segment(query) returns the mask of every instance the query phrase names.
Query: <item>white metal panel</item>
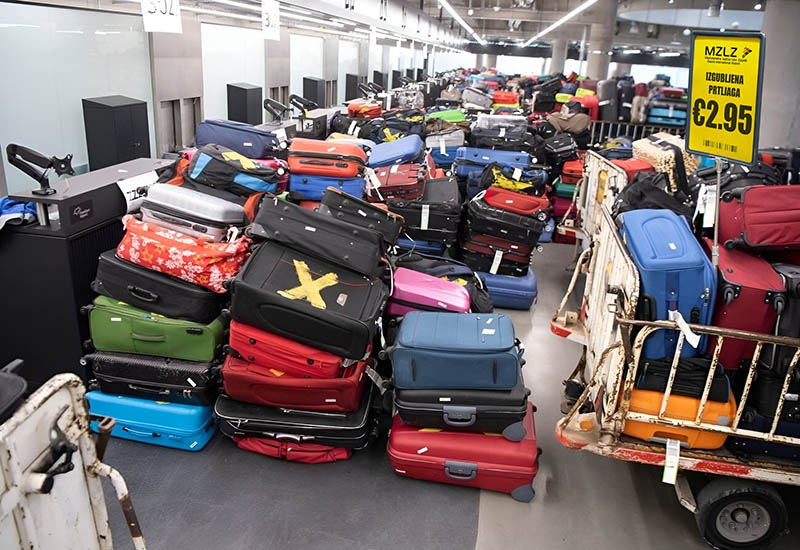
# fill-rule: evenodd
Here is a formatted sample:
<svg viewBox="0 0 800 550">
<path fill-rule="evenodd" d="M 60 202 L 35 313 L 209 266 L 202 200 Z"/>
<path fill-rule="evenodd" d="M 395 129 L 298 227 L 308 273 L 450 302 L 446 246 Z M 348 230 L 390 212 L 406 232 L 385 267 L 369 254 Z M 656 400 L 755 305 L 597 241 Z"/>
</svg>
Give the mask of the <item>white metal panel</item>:
<svg viewBox="0 0 800 550">
<path fill-rule="evenodd" d="M 323 78 L 323 52 L 324 42 L 323 37 L 299 34 L 290 34 L 290 93 L 302 96 L 303 92 L 303 77 L 312 77 Z"/>
</svg>

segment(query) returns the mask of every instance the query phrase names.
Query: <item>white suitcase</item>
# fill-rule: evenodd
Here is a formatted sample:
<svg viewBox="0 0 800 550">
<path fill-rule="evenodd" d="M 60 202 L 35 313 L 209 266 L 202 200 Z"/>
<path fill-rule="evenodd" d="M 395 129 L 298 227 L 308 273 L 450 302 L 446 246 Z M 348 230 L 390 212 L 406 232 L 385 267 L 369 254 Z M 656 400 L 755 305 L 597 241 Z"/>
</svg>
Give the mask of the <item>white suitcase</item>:
<svg viewBox="0 0 800 550">
<path fill-rule="evenodd" d="M 493 101 L 491 95 L 476 88 L 472 87 L 468 87 L 463 90 L 462 95 L 462 103 L 466 105 L 467 104 L 475 105 L 481 108 L 491 108 Z"/>
<path fill-rule="evenodd" d="M 450 147 L 459 147 L 465 145 L 465 134 L 462 128 L 451 128 L 443 131 L 428 134 L 425 140 L 425 148 Z"/>
<path fill-rule="evenodd" d="M 243 227 L 246 223 L 244 211 L 240 205 L 196 191 L 166 184 L 158 184 L 150 187 L 141 208 L 143 222 L 151 223 L 195 237 L 204 237 L 211 242 L 220 242 L 224 240 L 231 226 Z"/>
</svg>

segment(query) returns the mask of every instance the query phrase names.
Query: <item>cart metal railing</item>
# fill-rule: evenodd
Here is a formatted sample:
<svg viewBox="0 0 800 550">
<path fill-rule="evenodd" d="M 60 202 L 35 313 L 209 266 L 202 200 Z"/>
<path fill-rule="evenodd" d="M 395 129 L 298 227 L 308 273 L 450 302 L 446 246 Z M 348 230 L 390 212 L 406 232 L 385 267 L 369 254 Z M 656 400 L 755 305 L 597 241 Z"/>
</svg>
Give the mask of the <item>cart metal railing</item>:
<svg viewBox="0 0 800 550">
<path fill-rule="evenodd" d="M 659 132 L 667 132 L 671 134 L 683 136 L 685 132 L 685 126 L 675 126 L 644 124 L 639 124 L 627 122 L 601 121 L 593 121 L 590 128 L 591 136 L 591 143 L 599 143 L 608 138 L 614 138 L 620 136 L 627 136 L 633 140 L 642 139 Z"/>
</svg>

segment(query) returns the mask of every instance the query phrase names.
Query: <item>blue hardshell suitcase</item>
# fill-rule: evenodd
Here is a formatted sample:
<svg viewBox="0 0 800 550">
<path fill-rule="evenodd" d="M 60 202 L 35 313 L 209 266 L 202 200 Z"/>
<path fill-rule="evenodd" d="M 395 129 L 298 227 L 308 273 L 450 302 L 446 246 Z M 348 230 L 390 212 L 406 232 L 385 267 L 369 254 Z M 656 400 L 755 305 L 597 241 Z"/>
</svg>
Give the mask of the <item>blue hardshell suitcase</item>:
<svg viewBox="0 0 800 550">
<path fill-rule="evenodd" d="M 389 350 L 396 387 L 402 389 L 512 389 L 518 380 L 522 351 L 515 337 L 513 324 L 507 315 L 491 313 L 479 314 L 412 311 L 404 316 L 395 343 Z"/>
<path fill-rule="evenodd" d="M 481 272 L 477 272 L 490 296 L 494 307 L 501 308 L 524 310 L 530 309 L 535 302 L 538 294 L 536 278 L 533 269 L 529 267 L 527 275 L 522 277 L 518 277 Z"/>
<path fill-rule="evenodd" d="M 218 119 L 216 120 L 206 120 L 198 124 L 196 131 L 196 144 L 198 148 L 208 144 L 217 144 L 228 148 L 248 158 L 257 159 L 272 157 L 281 151 L 279 138 L 272 132 L 260 129 L 245 123 Z"/>
<path fill-rule="evenodd" d="M 641 277 L 641 285 L 637 317 L 648 320 L 668 320 L 670 310 L 678 310 L 688 323 L 710 324 L 717 287 L 717 277 L 710 261 L 692 232 L 685 218 L 669 210 L 644 209 L 626 212 L 621 215 L 623 239 Z M 644 344 L 643 358 L 656 359 L 674 355 L 679 332 L 661 330 L 648 337 Z M 703 335 L 696 349 L 685 340 L 681 354 L 682 358 L 695 356 L 697 349 L 705 350 L 707 337 Z"/>
<path fill-rule="evenodd" d="M 530 166 L 530 157 L 529 153 L 487 149 L 468 147 L 460 147 L 456 154 L 456 159 L 454 164 L 457 177 L 467 178 L 469 172 L 477 169 L 481 170 L 485 165 L 495 162 L 514 168 L 519 168 L 524 169 Z"/>
<path fill-rule="evenodd" d="M 460 146 L 448 146 L 443 149 L 438 147 L 434 147 L 430 149 L 431 156 L 437 168 L 446 169 L 450 168 L 455 160 L 457 151 Z"/>
<path fill-rule="evenodd" d="M 397 241 L 397 245 L 401 252 L 412 251 L 441 256 L 445 254 L 446 247 L 445 243 L 419 240 L 413 240 L 406 238 L 399 238 Z"/>
<path fill-rule="evenodd" d="M 655 107 L 650 109 L 648 113 L 650 117 L 661 117 L 671 119 L 678 119 L 685 122 L 685 120 L 687 117 L 687 112 L 684 110 L 673 109 L 663 108 L 657 108 Z"/>
<path fill-rule="evenodd" d="M 649 115 L 647 119 L 647 124 L 661 125 L 680 126 L 684 126 L 686 122 L 686 119 L 681 119 L 664 117 Z"/>
<path fill-rule="evenodd" d="M 423 142 L 419 135 L 412 134 L 397 140 L 381 143 L 372 148 L 372 151 L 368 159 L 368 166 L 372 168 L 401 164 L 420 162 L 424 153 L 424 147 Z"/>
<path fill-rule="evenodd" d="M 110 417 L 115 419 L 116 423 L 110 434 L 115 437 L 190 451 L 199 451 L 208 443 L 216 429 L 216 422 L 213 416 L 213 406 L 205 406 L 171 403 L 120 395 L 103 393 L 99 391 L 86 392 L 90 415 L 100 417 Z M 97 431 L 99 420 L 92 420 L 90 424 L 93 431 Z"/>
<path fill-rule="evenodd" d="M 555 222 L 553 218 L 550 218 L 547 222 L 544 229 L 542 231 L 538 240 L 538 243 L 544 243 L 552 241 L 555 230 Z"/>
<path fill-rule="evenodd" d="M 784 458 L 792 460 L 800 460 L 800 447 L 784 444 L 750 439 L 729 437 L 726 443 L 730 449 L 736 453 L 742 453 L 753 455 Z M 771 429 L 774 418 L 761 415 L 754 408 L 746 407 L 743 413 L 738 429 L 758 431 L 768 433 Z M 783 419 L 779 421 L 775 434 L 796 438 L 800 437 L 800 423 Z"/>
<path fill-rule="evenodd" d="M 290 174 L 289 179 L 289 190 L 293 193 L 300 195 L 306 200 L 312 200 L 317 201 L 321 200 L 325 190 L 329 187 L 331 187 L 358 198 L 363 198 L 366 185 L 366 181 L 364 177 L 348 178 L 337 178 L 303 174 Z"/>
</svg>

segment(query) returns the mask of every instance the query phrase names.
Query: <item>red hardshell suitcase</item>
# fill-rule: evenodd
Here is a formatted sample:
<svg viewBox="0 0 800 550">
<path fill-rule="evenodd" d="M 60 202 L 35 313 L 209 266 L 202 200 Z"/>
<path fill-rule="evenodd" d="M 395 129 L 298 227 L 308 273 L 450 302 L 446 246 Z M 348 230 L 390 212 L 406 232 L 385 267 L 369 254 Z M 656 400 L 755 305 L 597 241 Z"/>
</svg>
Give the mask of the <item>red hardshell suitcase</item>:
<svg viewBox="0 0 800 550">
<path fill-rule="evenodd" d="M 629 159 L 614 159 L 610 161 L 617 166 L 626 172 L 627 178 L 627 182 L 631 183 L 638 172 L 653 172 L 654 170 L 653 166 L 649 163 L 639 158 L 631 158 Z"/>
<path fill-rule="evenodd" d="M 341 377 L 335 378 L 305 378 L 291 377 L 279 370 L 251 363 L 229 355 L 222 368 L 223 387 L 229 396 L 239 401 L 261 405 L 323 412 L 342 413 L 352 412 L 358 410 L 367 377 L 365 373 L 368 362 L 364 361 L 346 367 Z"/>
<path fill-rule="evenodd" d="M 517 92 L 507 91 L 501 91 L 497 90 L 493 95 L 493 100 L 494 104 L 510 105 L 514 105 L 519 104 L 519 95 Z"/>
<path fill-rule="evenodd" d="M 534 215 L 540 211 L 547 210 L 550 206 L 550 202 L 546 196 L 537 196 L 522 194 L 495 186 L 490 186 L 485 192 L 484 198 L 487 203 L 496 208 L 522 215 Z"/>
<path fill-rule="evenodd" d="M 597 95 L 587 95 L 579 97 L 574 97 L 575 101 L 578 101 L 583 107 L 587 109 L 589 115 L 591 120 L 598 120 L 599 116 L 600 107 L 599 103 L 599 99 Z"/>
<path fill-rule="evenodd" d="M 512 442 L 497 434 L 462 432 L 420 428 L 405 425 L 398 415 L 394 417 L 387 450 L 393 469 L 397 474 L 408 477 L 508 493 L 517 501 L 528 502 L 534 498 L 535 494 L 532 484 L 538 469 L 539 450 L 536 441 L 533 406 L 528 402 L 528 411 L 523 422 L 526 434 L 521 442 Z"/>
<path fill-rule="evenodd" d="M 344 367 L 344 358 L 314 348 L 266 331 L 232 320 L 230 324 L 230 337 L 229 346 L 233 355 L 252 363 L 282 372 L 291 377 L 322 378 L 334 378 L 340 376 Z"/>
<path fill-rule="evenodd" d="M 426 174 L 425 176 L 426 180 L 436 179 L 435 178 L 437 171 L 436 165 L 430 150 L 426 154 L 425 164 L 426 170 Z"/>
<path fill-rule="evenodd" d="M 723 192 L 721 196 L 719 215 L 719 241 L 729 248 L 735 247 L 764 250 L 800 249 L 800 186 L 794 185 L 775 186 L 757 185 Z"/>
<path fill-rule="evenodd" d="M 584 160 L 581 158 L 565 162 L 562 168 L 561 177 L 562 182 L 567 184 L 574 185 L 578 183 L 581 179 L 583 174 Z"/>
<path fill-rule="evenodd" d="M 559 218 L 564 216 L 567 212 L 572 203 L 572 200 L 563 197 L 559 197 L 554 195 L 552 198 L 552 203 L 553 209 L 552 213 L 553 217 Z M 573 207 L 572 213 L 574 216 L 575 210 Z"/>
<path fill-rule="evenodd" d="M 777 318 L 778 310 L 782 311 L 786 305 L 785 287 L 781 277 L 765 259 L 747 252 L 738 250 L 731 250 L 719 246 L 719 266 L 718 295 L 712 322 L 712 326 L 769 334 L 773 331 Z M 755 347 L 755 342 L 726 337 L 723 342 L 718 361 L 725 369 L 732 370 L 739 368 L 743 360 L 752 358 Z M 713 354 L 717 341 L 715 337 L 710 337 L 706 353 Z M 711 257 L 712 241 L 704 237 L 703 244 L 707 254 Z"/>
<path fill-rule="evenodd" d="M 380 182 L 380 186 L 375 188 L 371 183 L 368 188 L 367 199 L 371 202 L 383 202 L 393 198 L 409 200 L 421 197 L 424 191 L 426 170 L 421 164 L 397 164 L 376 169 L 375 174 Z"/>
<path fill-rule="evenodd" d="M 341 178 L 352 178 L 358 176 L 366 164 L 366 153 L 357 145 L 341 141 L 325 141 L 301 138 L 294 138 L 288 150 L 288 160 L 290 171 L 296 174 L 304 174 L 326 176 Z"/>
<path fill-rule="evenodd" d="M 510 247 L 506 247 L 507 241 L 496 239 L 499 243 L 495 242 L 490 244 L 485 242 L 479 242 L 476 240 L 465 241 L 461 243 L 461 247 L 464 251 L 485 255 L 483 256 L 493 257 L 499 252 L 501 255 L 501 261 L 508 262 L 514 264 L 520 264 L 516 267 L 523 266 L 528 266 L 530 262 L 530 255 L 525 255 L 515 251 Z"/>
<path fill-rule="evenodd" d="M 670 87 L 662 87 L 657 91 L 665 98 L 671 98 L 680 99 L 685 95 L 684 90 L 680 88 Z"/>
<path fill-rule="evenodd" d="M 313 443 L 299 442 L 292 440 L 281 440 L 268 437 L 233 436 L 232 440 L 241 449 L 288 461 L 312 464 L 326 463 L 349 459 L 352 454 L 352 450 L 338 447 L 332 447 Z"/>
<path fill-rule="evenodd" d="M 634 86 L 634 92 L 635 96 L 647 97 L 649 93 L 648 86 L 646 83 L 636 83 Z"/>
<path fill-rule="evenodd" d="M 371 119 L 380 117 L 384 113 L 380 103 L 373 101 L 354 101 L 349 104 L 347 109 L 348 113 L 347 117 L 356 118 L 360 118 Z"/>
<path fill-rule="evenodd" d="M 499 250 L 505 253 L 509 252 L 523 256 L 530 256 L 533 251 L 533 247 L 529 245 L 521 244 L 491 236 L 471 231 L 468 223 L 464 235 L 464 242 L 471 242 L 489 247 L 493 250 Z"/>
</svg>

